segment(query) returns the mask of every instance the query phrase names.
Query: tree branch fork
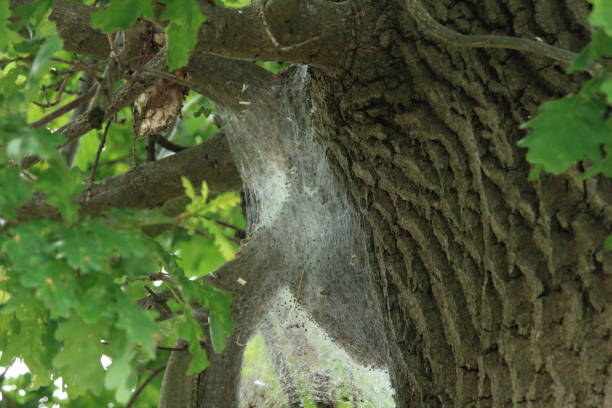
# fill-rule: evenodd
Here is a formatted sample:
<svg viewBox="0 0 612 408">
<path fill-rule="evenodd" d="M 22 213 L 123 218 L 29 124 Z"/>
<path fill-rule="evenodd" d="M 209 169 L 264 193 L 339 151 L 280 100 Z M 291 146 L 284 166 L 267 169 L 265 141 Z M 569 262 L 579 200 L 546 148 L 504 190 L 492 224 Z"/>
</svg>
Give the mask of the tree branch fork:
<svg viewBox="0 0 612 408">
<path fill-rule="evenodd" d="M 333 69 L 345 63 L 346 55 L 337 54 L 339 48 L 347 53 L 348 40 L 340 33 L 347 32 L 351 11 L 348 3 L 319 2 L 313 3 L 306 0 L 266 0 L 238 9 L 231 9 L 204 3 L 203 8 L 209 19 L 200 29 L 199 36 L 200 40 L 186 70 L 190 81 L 181 80 L 182 84 L 235 111 L 247 109 L 249 100 L 269 98 L 273 105 L 274 76 L 245 59 L 291 60 Z M 163 201 L 178 196 L 177 171 L 166 168 L 171 164 L 176 167 L 176 162 L 183 156 L 191 158 L 195 151 L 205 154 L 208 160 L 200 161 L 195 168 L 182 169 L 182 175 L 191 176 L 199 172 L 210 184 L 214 192 L 220 187 L 236 189 L 238 177 L 228 150 L 213 142 L 170 160 L 158 163 L 150 170 L 136 169 L 123 176 L 115 177 L 96 186 L 90 200 L 79 199 L 84 214 L 94 214 L 107 207 L 98 204 L 104 200 L 112 206 L 123 206 L 137 208 L 142 205 L 132 199 L 138 194 L 121 193 L 132 186 L 136 175 L 155 173 L 175 180 L 171 182 L 159 176 L 150 178 L 152 184 L 144 183 L 139 196 L 142 203 L 160 205 Z M 406 9 L 423 31 L 442 41 L 458 47 L 479 47 L 512 48 L 541 54 L 566 63 L 574 57 L 572 53 L 532 41 L 502 36 L 473 36 L 460 34 L 441 25 L 434 20 L 419 0 L 404 0 Z M 51 16 L 64 40 L 65 49 L 100 58 L 106 57 L 110 51 L 106 36 L 89 25 L 90 14 L 97 9 L 73 1 L 59 0 L 54 3 Z M 126 68 L 135 70 L 133 77 L 115 93 L 104 115 L 104 120 L 110 120 L 119 110 L 133 102 L 141 93 L 161 77 L 172 80 L 172 74 L 167 73 L 162 51 L 140 68 L 134 64 L 141 59 L 130 55 L 132 64 L 124 64 Z M 66 143 L 74 141 L 93 128 L 85 112 L 57 131 L 66 138 Z M 21 207 L 20 217 L 57 217 L 55 212 L 39 198 Z M 50 115 L 50 119 L 87 101 L 94 94 L 92 89 Z M 138 39 L 147 24 L 144 20 L 137 23 L 125 37 Z M 222 171 L 212 171 L 209 153 L 215 153 L 221 148 L 225 155 L 216 155 L 216 163 Z M 27 167 L 35 162 L 36 158 L 28 158 L 22 165 Z M 226 185 L 215 176 L 229 177 L 230 183 Z M 122 204 L 119 199 L 107 200 L 111 196 L 128 200 Z M 166 193 L 155 186 L 169 187 Z M 47 120 L 31 126 L 45 126 Z M 291 35 L 296 31 L 301 33 L 299 38 Z M 155 192 L 156 198 L 144 191 Z M 195 176 L 194 181 L 200 181 L 201 176 Z"/>
</svg>

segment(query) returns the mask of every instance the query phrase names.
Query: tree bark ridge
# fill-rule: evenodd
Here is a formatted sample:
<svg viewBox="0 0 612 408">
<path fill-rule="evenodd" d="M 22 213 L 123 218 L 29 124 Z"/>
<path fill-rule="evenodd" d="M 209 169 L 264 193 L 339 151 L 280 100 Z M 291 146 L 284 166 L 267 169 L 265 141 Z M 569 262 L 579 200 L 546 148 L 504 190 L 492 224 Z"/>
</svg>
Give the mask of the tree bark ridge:
<svg viewBox="0 0 612 408">
<path fill-rule="evenodd" d="M 606 312 L 604 300 L 612 295 L 606 282 L 612 261 L 601 245 L 612 227 L 611 206 L 609 181 L 600 178 L 584 184 L 571 176 L 545 176 L 535 184 L 527 181 L 529 167 L 515 143 L 524 135 L 519 129 L 540 103 L 575 89 L 576 83 L 544 58 L 494 50 L 462 50 L 428 41 L 413 22 L 401 16 L 392 1 L 379 5 L 380 16 L 371 23 L 371 51 L 358 54 L 350 74 L 340 80 L 319 73 L 314 76 L 320 82 L 315 99 L 322 123 L 318 128 L 339 176 L 372 232 L 377 265 L 375 281 L 381 282 L 391 354 L 389 363 L 398 395 L 398 406 L 504 406 L 524 404 L 535 406 L 602 406 L 606 383 L 606 362 L 595 357 L 606 354 L 608 324 L 597 324 Z M 484 10 L 460 3 L 432 7 L 436 19 L 459 25 L 464 32 L 480 33 L 503 23 L 511 24 L 511 31 L 529 38 L 542 34 L 549 42 L 578 48 L 586 42 L 589 33 L 579 19 L 572 22 L 573 37 L 566 34 L 567 24 L 554 25 L 560 18 L 539 2 L 519 2 L 537 15 L 535 27 L 514 1 L 506 7 L 497 1 L 488 1 Z M 377 60 L 377 69 L 372 69 L 370 60 Z M 570 15 L 563 6 L 562 19 Z"/>
</svg>

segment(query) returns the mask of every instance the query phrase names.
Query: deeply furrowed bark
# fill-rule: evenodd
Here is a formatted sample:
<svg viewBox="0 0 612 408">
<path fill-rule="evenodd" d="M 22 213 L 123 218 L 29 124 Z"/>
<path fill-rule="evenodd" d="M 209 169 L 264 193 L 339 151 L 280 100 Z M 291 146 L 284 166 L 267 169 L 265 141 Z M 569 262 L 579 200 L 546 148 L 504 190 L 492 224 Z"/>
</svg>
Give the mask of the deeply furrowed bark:
<svg viewBox="0 0 612 408">
<path fill-rule="evenodd" d="M 536 113 L 537 105 L 576 89 L 578 78 L 567 77 L 555 62 L 543 57 L 502 50 L 458 49 L 440 44 L 419 30 L 399 0 L 353 1 L 354 16 L 345 22 L 355 44 L 345 50 L 350 62 L 340 74 L 336 64 L 328 69 L 311 69 L 311 95 L 317 120 L 317 136 L 328 149 L 329 159 L 340 182 L 369 230 L 372 249 L 372 296 L 382 298 L 388 349 L 387 362 L 397 394 L 398 407 L 501 407 L 505 406 L 560 407 L 600 407 L 610 403 L 612 382 L 610 375 L 610 312 L 612 260 L 601 244 L 612 227 L 612 184 L 602 177 L 582 183 L 572 176 L 545 176 L 536 182 L 527 182 L 529 167 L 516 143 L 524 135 L 518 126 Z M 434 19 L 460 32 L 475 34 L 503 34 L 544 41 L 577 52 L 588 40 L 586 1 L 536 0 L 439 1 L 423 1 Z M 272 289 L 286 283 L 286 272 L 270 253 L 258 251 L 257 240 L 266 240 L 265 236 L 254 238 L 241 258 L 221 271 L 220 286 L 234 293 L 236 327 L 227 354 L 213 357 L 213 367 L 201 375 L 194 388 L 194 407 L 233 407 L 241 353 L 237 345 L 252 333 L 255 317 L 261 313 Z M 238 276 L 257 284 L 247 293 L 235 283 Z M 336 340 L 350 344 L 352 332 Z M 238 109 L 240 105 L 227 103 L 227 109 Z"/>
<path fill-rule="evenodd" d="M 395 357 L 389 360 L 400 407 L 471 406 L 598 407 L 610 402 L 610 290 L 611 256 L 601 246 L 611 227 L 611 181 L 601 178 L 581 183 L 571 176 L 545 176 L 535 183 L 527 182 L 528 166 L 516 143 L 523 135 L 518 126 L 535 113 L 538 104 L 576 89 L 576 84 L 548 59 L 509 51 L 460 50 L 442 46 L 416 30 L 414 22 L 407 18 L 393 19 L 401 13 L 394 1 L 375 6 L 381 13 L 367 31 L 378 48 L 372 55 L 359 54 L 350 73 L 341 81 L 318 74 L 323 136 L 343 182 L 372 230 L 378 274 L 386 304 L 386 322 L 391 344 L 397 345 Z M 528 1 L 488 1 L 482 6 L 466 2 L 450 3 L 428 2 L 433 16 L 458 30 L 476 34 L 498 31 L 527 38 L 540 37 L 563 48 L 578 50 L 588 39 L 588 29 L 584 26 L 586 7 L 582 2 Z"/>
</svg>

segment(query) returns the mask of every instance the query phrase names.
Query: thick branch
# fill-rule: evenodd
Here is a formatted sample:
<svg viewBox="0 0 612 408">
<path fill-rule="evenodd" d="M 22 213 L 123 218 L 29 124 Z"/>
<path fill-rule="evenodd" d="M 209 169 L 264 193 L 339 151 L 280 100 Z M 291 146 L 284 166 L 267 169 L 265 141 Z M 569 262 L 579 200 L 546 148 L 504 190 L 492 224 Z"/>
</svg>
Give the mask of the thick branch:
<svg viewBox="0 0 612 408">
<path fill-rule="evenodd" d="M 113 208 L 155 208 L 161 206 L 168 200 L 183 194 L 180 176 L 188 177 L 196 186 L 205 180 L 212 192 L 232 191 L 241 189 L 241 180 L 233 162 L 226 139 L 222 133 L 218 133 L 201 145 L 183 151 L 155 162 L 143 164 L 135 169 L 93 185 L 89 193 L 89 199 L 85 193 L 78 199 L 81 214 L 94 215 Z M 59 219 L 59 214 L 56 208 L 49 205 L 42 196 L 21 206 L 17 213 L 20 219 L 43 218 Z"/>
<path fill-rule="evenodd" d="M 251 99 L 269 87 L 274 76 L 251 62 L 232 60 L 211 55 L 194 54 L 186 69 L 191 78 L 192 89 L 231 109 L 243 109 L 248 105 L 241 104 L 245 97 Z M 64 48 L 69 51 L 100 58 L 107 58 L 109 50 L 107 38 L 89 25 L 90 14 L 97 9 L 70 1 L 56 1 L 53 6 L 53 11 L 50 17 L 57 24 L 58 30 L 64 41 Z M 142 69 L 139 79 L 145 86 L 136 91 L 140 92 L 151 84 L 152 71 L 168 72 L 162 57 L 156 57 L 145 65 L 146 71 Z M 60 131 L 72 140 L 76 135 L 83 132 L 88 127 L 83 118 L 69 125 Z M 125 95 L 117 97 L 117 101 L 109 108 L 109 112 L 133 102 L 134 95 L 126 89 Z M 144 31 L 145 22 L 138 22 L 128 33 L 130 38 L 137 38 L 140 32 Z M 138 55 L 133 55 L 132 67 L 137 70 L 135 66 L 138 61 Z M 238 42 L 237 46 L 243 47 L 238 38 L 233 38 Z M 217 35 L 217 42 L 222 42 L 222 38 Z M 240 25 L 235 30 L 243 30 Z M 258 59 L 252 54 L 250 59 Z M 231 13 L 239 14 L 235 10 Z"/>
<path fill-rule="evenodd" d="M 208 19 L 200 28 L 197 51 L 234 59 L 288 61 L 330 68 L 345 68 L 354 39 L 354 33 L 350 30 L 352 14 L 350 2 L 314 2 L 306 0 L 270 0 L 262 2 L 256 2 L 240 9 L 219 7 L 204 1 L 203 10 Z M 96 8 L 69 1 L 62 0 L 54 3 L 51 19 L 57 23 L 60 34 L 64 40 L 66 49 L 86 55 L 92 55 L 103 58 L 108 55 L 108 45 L 104 43 L 102 33 L 91 28 L 88 17 Z M 144 22 L 138 22 L 130 31 L 144 31 Z M 93 49 L 91 44 L 98 44 Z"/>
<path fill-rule="evenodd" d="M 287 61 L 328 68 L 342 69 L 347 66 L 354 43 L 354 33 L 351 29 L 352 25 L 352 17 L 351 2 L 342 2 L 299 0 L 263 0 L 239 9 L 231 9 L 208 5 L 203 9 L 209 18 L 200 28 L 198 51 L 227 57 L 254 60 L 264 60 Z"/>
</svg>

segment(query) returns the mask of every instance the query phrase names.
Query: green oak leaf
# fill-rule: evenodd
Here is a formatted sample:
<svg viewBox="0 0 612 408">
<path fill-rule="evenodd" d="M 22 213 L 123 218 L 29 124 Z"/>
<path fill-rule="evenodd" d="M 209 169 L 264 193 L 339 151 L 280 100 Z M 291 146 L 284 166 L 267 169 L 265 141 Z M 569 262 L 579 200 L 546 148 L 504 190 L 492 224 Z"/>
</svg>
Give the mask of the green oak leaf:
<svg viewBox="0 0 612 408">
<path fill-rule="evenodd" d="M 603 159 L 595 161 L 587 168 L 586 168 L 582 177 L 584 179 L 592 177 L 600 173 L 607 177 L 612 177 L 612 141 L 604 146 L 605 156 Z"/>
<path fill-rule="evenodd" d="M 178 336 L 188 342 L 188 349 L 191 355 L 191 361 L 187 371 L 187 375 L 197 374 L 207 368 L 210 364 L 205 351 L 200 345 L 200 342 L 203 338 L 203 334 L 202 329 L 196 319 L 183 317 L 177 325 Z"/>
<path fill-rule="evenodd" d="M 132 363 L 136 353 L 134 349 L 128 345 L 124 345 L 122 353 L 112 361 L 112 364 L 108 367 L 105 378 L 105 387 L 111 390 L 115 389 L 115 397 L 118 402 L 125 404 L 129 399 L 132 393 L 132 388 L 135 387 L 137 377 Z"/>
<path fill-rule="evenodd" d="M 586 69 L 591 61 L 593 61 L 603 56 L 608 56 L 612 55 L 612 36 L 609 36 L 604 29 L 598 29 L 593 35 L 590 43 L 582 49 L 566 71 L 569 73 L 573 73 L 579 70 Z"/>
<path fill-rule="evenodd" d="M 11 13 L 9 5 L 9 0 L 0 0 L 0 52 L 5 52 L 9 44 L 9 40 L 13 31 L 9 29 L 9 17 Z"/>
<path fill-rule="evenodd" d="M 51 361 L 48 346 L 54 346 L 48 340 L 48 330 L 55 328 L 51 325 L 42 324 L 41 313 L 42 309 L 37 301 L 33 300 L 28 304 L 22 304 L 12 316 L 3 316 L 0 320 L 0 330 L 10 339 L 19 339 L 19 341 L 8 341 L 6 345 L 2 350 L 2 356 L 0 360 L 0 365 L 8 366 L 16 356 L 23 359 L 32 374 L 33 386 L 37 387 L 50 384 L 51 378 Z"/>
<path fill-rule="evenodd" d="M 64 141 L 61 135 L 54 134 L 45 129 L 34 129 L 29 127 L 24 121 L 13 118 L 9 118 L 10 123 L 0 124 L 0 136 L 10 136 L 6 142 L 6 152 L 8 157 L 18 162 L 22 160 L 25 156 L 30 154 L 35 155 L 44 160 L 51 160 L 58 161 L 62 158 L 58 151 L 57 146 L 61 145 Z"/>
<path fill-rule="evenodd" d="M 176 245 L 177 250 L 180 251 L 180 259 L 177 261 L 184 270 L 187 276 L 192 277 L 199 277 L 204 276 L 216 270 L 223 265 L 226 261 L 225 257 L 221 254 L 213 241 L 199 235 L 191 235 L 188 239 L 177 242 Z"/>
<path fill-rule="evenodd" d="M 240 202 L 240 197 L 237 193 L 229 192 L 227 193 L 223 193 L 213 199 L 207 203 L 206 208 L 206 212 L 214 212 L 226 210 L 230 209 L 241 203 Z"/>
<path fill-rule="evenodd" d="M 0 170 L 0 191 L 3 191 L 0 195 L 0 217 L 10 220 L 16 220 L 15 210 L 19 208 L 24 202 L 30 200 L 32 197 L 31 187 L 21 178 L 19 169 L 13 168 L 4 168 Z"/>
<path fill-rule="evenodd" d="M 612 106 L 612 78 L 607 78 L 609 79 L 604 80 L 600 88 L 600 89 L 606 96 L 606 97 L 608 104 Z M 611 49 L 612 47 L 612 40 L 611 42 Z"/>
<path fill-rule="evenodd" d="M 150 0 L 111 0 L 110 5 L 102 10 L 92 13 L 91 18 L 92 26 L 99 29 L 105 33 L 110 33 L 116 30 L 126 30 L 130 28 L 137 18 L 142 15 L 148 19 L 155 19 L 155 14 Z"/>
<path fill-rule="evenodd" d="M 191 182 L 187 177 L 181 176 L 181 179 L 183 187 L 188 198 L 192 199 L 190 200 L 195 200 L 196 198 L 196 193 L 192 183 Z"/>
<path fill-rule="evenodd" d="M 231 294 L 220 290 L 212 286 L 206 282 L 198 282 L 198 285 L 194 282 L 187 288 L 183 289 L 183 294 L 190 299 L 198 299 L 209 312 L 209 320 L 211 340 L 215 352 L 222 352 L 226 343 L 226 338 L 233 332 L 233 323 L 231 317 L 231 308 L 232 298 Z"/>
<path fill-rule="evenodd" d="M 44 43 L 45 39 L 43 38 L 36 38 L 30 39 L 23 40 L 14 44 L 13 45 L 13 49 L 17 52 L 27 54 L 33 54 L 37 53 L 41 45 Z"/>
<path fill-rule="evenodd" d="M 612 2 L 609 0 L 590 0 L 593 4 L 593 9 L 589 17 L 589 22 L 594 26 L 603 28 L 609 36 L 612 36 Z"/>
<path fill-rule="evenodd" d="M 198 220 L 200 225 L 211 235 L 212 235 L 215 246 L 217 247 L 219 251 L 226 260 L 233 260 L 236 256 L 237 249 L 233 243 L 226 237 L 222 229 L 214 221 L 202 218 Z"/>
<path fill-rule="evenodd" d="M 39 25 L 47 13 L 52 4 L 53 0 L 38 0 L 34 2 L 29 2 L 14 9 L 12 14 L 17 17 L 20 17 L 16 23 L 12 25 L 13 30 L 18 30 L 24 26 L 24 24 L 29 23 L 29 27 L 32 28 L 37 25 Z"/>
<path fill-rule="evenodd" d="M 155 354 L 157 327 L 149 314 L 125 297 L 125 296 L 117 298 L 118 319 L 115 327 L 125 330 L 129 343 L 139 344 L 143 353 L 149 357 L 153 357 Z"/>
<path fill-rule="evenodd" d="M 78 295 L 80 295 L 78 313 L 86 324 L 94 323 L 103 318 L 111 318 L 115 312 L 115 308 L 113 304 L 115 300 L 115 296 L 113 289 L 118 290 L 106 276 L 96 274 L 88 276 L 82 276 L 80 279 L 81 284 L 87 288 Z"/>
<path fill-rule="evenodd" d="M 47 202 L 57 208 L 66 222 L 70 224 L 74 223 L 78 217 L 78 210 L 79 206 L 76 200 L 77 196 L 84 190 L 84 184 L 82 183 L 77 169 L 69 169 L 63 161 L 54 161 L 38 178 L 34 184 L 35 189 L 47 195 Z M 59 190 L 56 186 L 62 186 Z"/>
<path fill-rule="evenodd" d="M 104 212 L 104 214 L 107 224 L 112 226 L 113 228 L 122 229 L 139 230 L 143 227 L 150 226 L 155 226 L 161 224 L 170 224 L 176 222 L 175 218 L 166 216 L 156 209 L 113 209 Z"/>
<path fill-rule="evenodd" d="M 139 231 L 129 231 L 113 229 L 103 224 L 101 219 L 91 219 L 61 230 L 56 235 L 57 239 L 55 246 L 59 257 L 66 258 L 69 265 L 85 274 L 107 270 L 112 258 L 117 272 L 127 276 L 138 276 L 134 271 L 147 274 L 154 272 L 158 269 L 158 264 L 142 241 L 148 239 Z"/>
<path fill-rule="evenodd" d="M 27 76 L 27 71 L 25 67 L 21 65 L 12 67 L 8 66 L 4 69 L 4 73 L 0 70 L 0 101 L 6 104 L 8 110 L 11 105 L 9 103 L 13 101 L 17 101 L 16 105 L 23 100 L 22 85 L 18 82 L 20 77 L 24 77 Z"/>
<path fill-rule="evenodd" d="M 211 314 L 209 317 L 210 333 L 212 346 L 214 351 L 220 353 L 225 349 L 228 334 L 226 329 L 221 319 L 217 315 Z"/>
<path fill-rule="evenodd" d="M 57 35 L 53 35 L 48 37 L 39 49 L 33 62 L 27 79 L 25 93 L 27 99 L 33 99 L 39 90 L 39 83 L 42 77 L 47 71 L 51 63 L 50 58 L 58 51 L 62 49 L 63 45 L 63 40 Z"/>
<path fill-rule="evenodd" d="M 168 20 L 170 22 L 166 28 L 168 48 L 166 57 L 168 66 L 171 71 L 187 65 L 189 55 L 197 43 L 199 29 L 201 25 L 206 19 L 201 10 L 197 2 L 190 0 L 162 0 L 166 5 L 160 17 L 163 20 Z"/>
<path fill-rule="evenodd" d="M 4 241 L 1 248 L 11 262 L 11 267 L 8 271 L 13 270 L 16 276 L 25 287 L 37 287 L 44 283 L 46 275 L 46 269 L 53 268 L 53 263 L 56 262 L 53 252 L 52 242 L 50 238 L 49 229 L 54 223 L 42 220 L 38 220 L 16 226 L 11 229 L 12 237 Z"/>
<path fill-rule="evenodd" d="M 115 249 L 120 256 L 125 257 L 133 257 L 140 258 L 148 252 L 143 240 L 146 240 L 140 231 L 129 231 L 109 228 L 102 224 L 102 219 L 96 219 L 90 221 L 88 225 L 95 233 L 98 240 L 106 246 L 109 246 Z"/>
<path fill-rule="evenodd" d="M 67 262 L 70 267 L 79 270 L 81 274 L 85 274 L 102 271 L 110 259 L 113 254 L 113 247 L 114 241 L 100 241 L 96 228 L 91 228 L 89 225 L 79 224 L 69 228 L 65 228 L 57 233 L 56 249 L 60 257 L 65 257 Z"/>
<path fill-rule="evenodd" d="M 36 294 L 44 303 L 49 311 L 52 318 L 63 317 L 69 317 L 72 309 L 80 304 L 76 294 L 78 286 L 74 272 L 68 268 L 63 262 L 57 261 L 49 265 L 52 267 L 44 269 L 44 282 L 38 286 Z"/>
<path fill-rule="evenodd" d="M 100 340 L 107 338 L 108 328 L 103 324 L 89 325 L 73 315 L 69 320 L 60 323 L 55 335 L 56 339 L 62 342 L 62 347 L 53 360 L 53 364 L 59 371 L 65 382 L 69 385 L 68 390 L 71 396 L 83 394 L 87 389 L 97 395 L 102 393 L 105 373 L 99 359 L 104 352 L 104 347 Z"/>
<path fill-rule="evenodd" d="M 541 113 L 533 119 L 522 125 L 522 128 L 532 128 L 531 134 L 517 142 L 519 146 L 529 148 L 526 159 L 532 163 L 541 165 L 545 171 L 555 174 L 561 174 L 577 161 L 588 159 L 596 161 L 602 159 L 601 152 L 601 144 L 609 143 L 612 132 L 612 127 L 609 122 L 602 120 L 607 104 L 600 98 L 591 97 L 587 92 L 582 93 L 546 103 L 541 106 Z M 590 88 L 586 85 L 583 89 Z"/>
</svg>

